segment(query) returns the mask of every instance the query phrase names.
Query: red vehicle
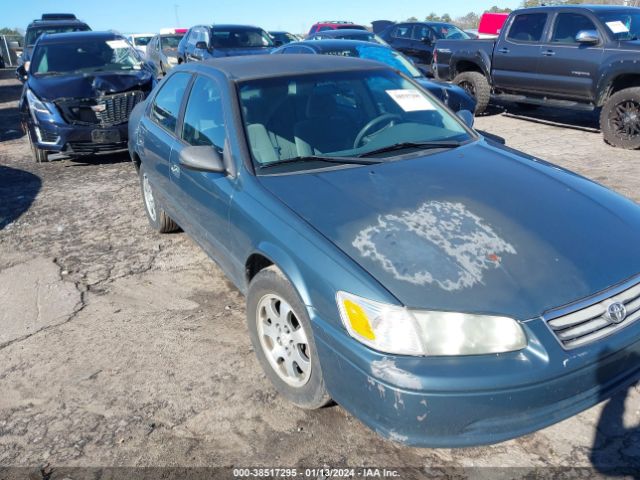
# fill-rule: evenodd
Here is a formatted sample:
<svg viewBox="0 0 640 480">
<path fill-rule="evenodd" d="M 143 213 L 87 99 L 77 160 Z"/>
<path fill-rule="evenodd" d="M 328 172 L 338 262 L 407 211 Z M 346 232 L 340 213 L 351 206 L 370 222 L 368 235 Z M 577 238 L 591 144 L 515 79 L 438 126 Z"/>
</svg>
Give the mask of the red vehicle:
<svg viewBox="0 0 640 480">
<path fill-rule="evenodd" d="M 324 21 L 322 22 L 318 22 L 313 25 L 310 30 L 309 35 L 319 32 L 329 30 L 344 29 L 348 29 L 367 30 L 367 28 L 361 25 L 354 24 L 353 22 L 341 21 Z"/>
<path fill-rule="evenodd" d="M 489 36 L 499 36 L 500 31 L 509 15 L 508 13 L 495 13 L 485 12 L 481 17 L 478 29 L 478 34 L 480 38 L 485 38 Z"/>
</svg>

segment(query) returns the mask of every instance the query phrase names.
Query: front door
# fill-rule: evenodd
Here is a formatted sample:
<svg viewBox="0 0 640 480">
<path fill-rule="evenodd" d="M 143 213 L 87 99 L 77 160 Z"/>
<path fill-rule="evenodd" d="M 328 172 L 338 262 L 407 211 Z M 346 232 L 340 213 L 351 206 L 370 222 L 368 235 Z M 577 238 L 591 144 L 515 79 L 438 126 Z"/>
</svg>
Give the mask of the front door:
<svg viewBox="0 0 640 480">
<path fill-rule="evenodd" d="M 191 170 L 182 166 L 179 159 L 182 150 L 191 146 L 206 146 L 216 150 L 220 155 L 224 154 L 226 131 L 220 86 L 214 78 L 202 75 L 198 75 L 193 83 L 186 105 L 178 139 L 171 155 L 171 177 L 184 228 L 189 231 L 205 250 L 226 272 L 230 274 L 232 263 L 229 248 L 229 227 L 228 222 L 230 202 L 234 191 L 234 180 L 225 173 L 216 173 Z"/>
</svg>

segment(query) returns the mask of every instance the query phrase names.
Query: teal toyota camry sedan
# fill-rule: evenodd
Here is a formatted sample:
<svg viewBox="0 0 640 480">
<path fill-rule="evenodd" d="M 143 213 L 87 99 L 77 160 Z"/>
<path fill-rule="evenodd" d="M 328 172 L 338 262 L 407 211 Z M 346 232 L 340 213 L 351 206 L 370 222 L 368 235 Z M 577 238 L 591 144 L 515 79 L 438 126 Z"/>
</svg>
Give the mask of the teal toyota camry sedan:
<svg viewBox="0 0 640 480">
<path fill-rule="evenodd" d="M 316 409 L 333 400 L 380 434 L 401 443 L 429 447 L 489 444 L 529 433 L 580 412 L 634 383 L 639 378 L 640 328 L 640 206 L 583 177 L 488 140 L 473 130 L 471 115 L 456 115 L 412 79 L 385 65 L 360 59 L 318 55 L 275 55 L 221 59 L 176 67 L 133 112 L 130 121 L 129 150 L 139 175 L 143 201 L 150 224 L 158 233 L 182 229 L 193 238 L 246 296 L 246 320 L 259 363 L 279 394 L 302 408 Z"/>
</svg>

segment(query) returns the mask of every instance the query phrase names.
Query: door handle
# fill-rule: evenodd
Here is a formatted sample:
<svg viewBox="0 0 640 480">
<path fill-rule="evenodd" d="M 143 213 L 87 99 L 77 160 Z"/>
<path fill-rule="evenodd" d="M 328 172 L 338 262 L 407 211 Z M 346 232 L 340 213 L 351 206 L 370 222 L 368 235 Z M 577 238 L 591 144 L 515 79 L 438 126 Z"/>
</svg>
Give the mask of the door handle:
<svg viewBox="0 0 640 480">
<path fill-rule="evenodd" d="M 499 48 L 498 53 L 506 54 L 510 52 L 510 50 L 508 48 L 504 47 L 500 49 Z"/>
<path fill-rule="evenodd" d="M 545 50 L 547 51 L 543 51 L 542 54 L 544 56 L 549 56 L 547 57 L 554 56 L 556 53 L 554 51 L 550 50 Z"/>
<path fill-rule="evenodd" d="M 172 174 L 176 176 L 179 176 L 180 174 L 180 166 L 177 164 L 172 164 L 170 168 Z"/>
</svg>

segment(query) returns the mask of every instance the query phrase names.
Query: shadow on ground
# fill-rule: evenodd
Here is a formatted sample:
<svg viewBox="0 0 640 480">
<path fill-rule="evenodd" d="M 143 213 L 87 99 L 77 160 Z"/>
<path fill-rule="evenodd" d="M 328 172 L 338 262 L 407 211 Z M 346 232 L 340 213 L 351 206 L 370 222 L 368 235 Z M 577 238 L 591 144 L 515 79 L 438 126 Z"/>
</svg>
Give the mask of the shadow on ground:
<svg viewBox="0 0 640 480">
<path fill-rule="evenodd" d="M 0 165 L 0 231 L 8 225 L 14 222 L 27 211 L 28 211 L 41 188 L 42 184 L 41 179 L 37 176 L 26 171 Z"/>
<path fill-rule="evenodd" d="M 634 387 L 632 385 L 625 390 L 616 394 L 608 400 L 602 412 L 597 425 L 594 443 L 590 456 L 592 464 L 596 471 L 610 477 L 620 477 L 640 479 L 640 424 L 626 426 L 624 420 L 626 398 Z M 605 352 L 601 357 L 598 379 L 599 384 L 602 388 L 603 399 L 609 396 L 608 387 L 615 376 L 611 370 L 611 352 Z M 624 360 L 625 365 L 640 367 L 640 355 L 630 352 Z M 640 372 L 636 371 L 634 377 L 626 379 L 631 382 L 640 380 Z M 637 414 L 633 418 L 637 422 Z"/>
</svg>

